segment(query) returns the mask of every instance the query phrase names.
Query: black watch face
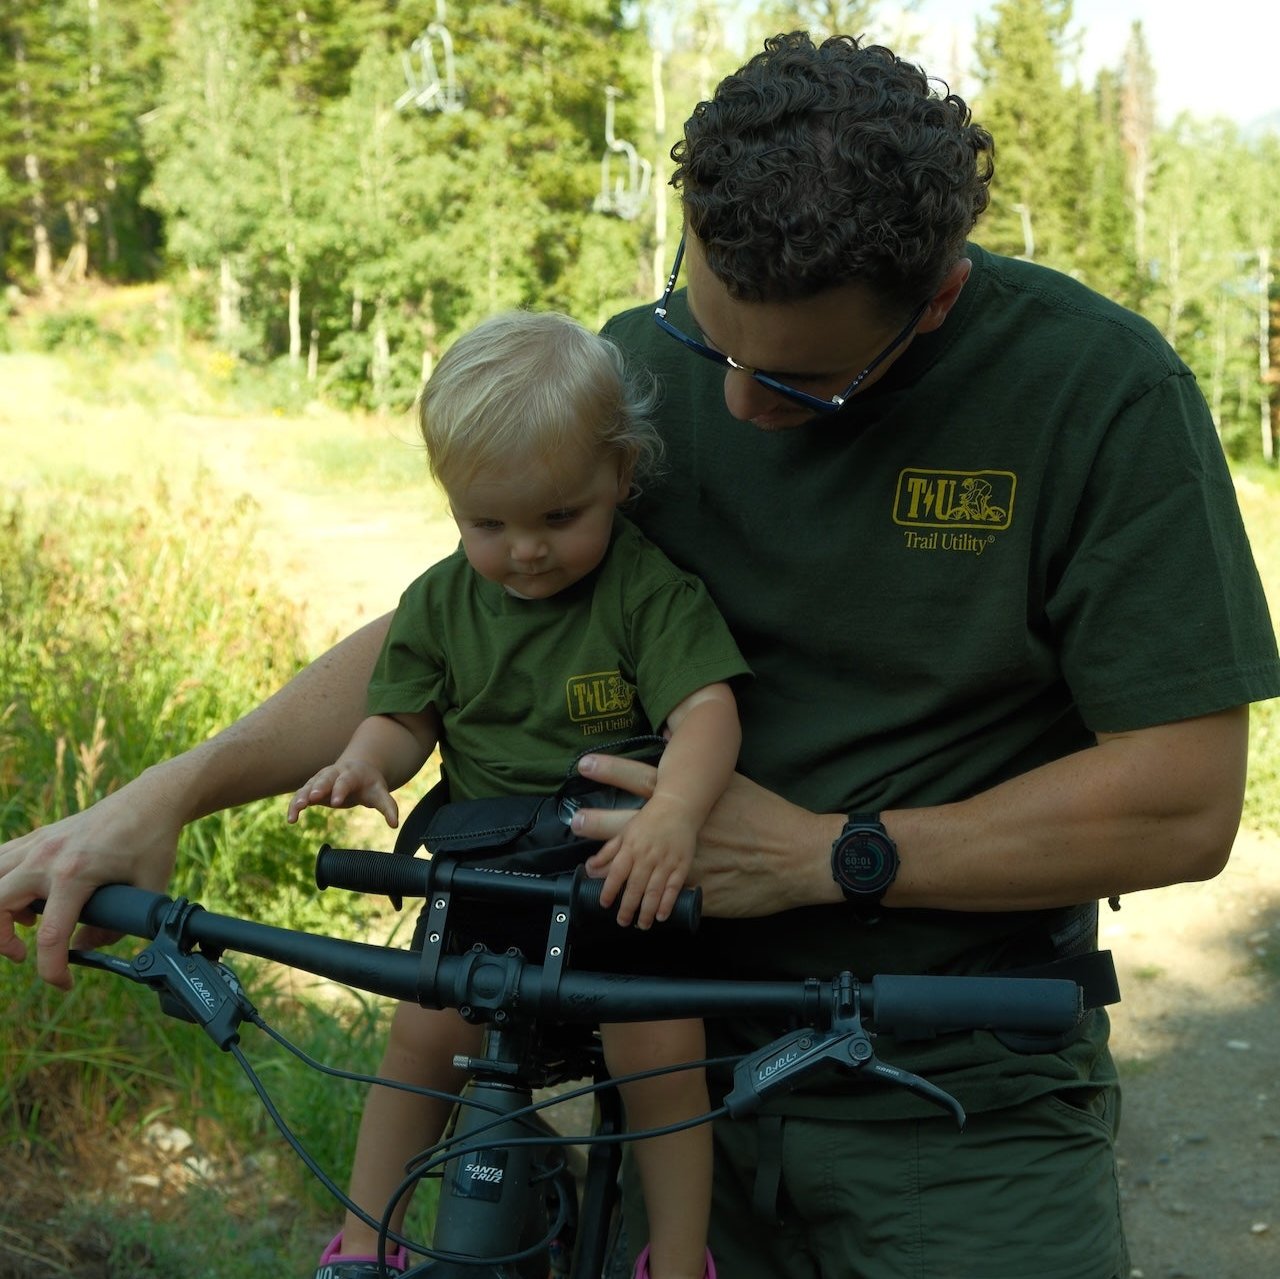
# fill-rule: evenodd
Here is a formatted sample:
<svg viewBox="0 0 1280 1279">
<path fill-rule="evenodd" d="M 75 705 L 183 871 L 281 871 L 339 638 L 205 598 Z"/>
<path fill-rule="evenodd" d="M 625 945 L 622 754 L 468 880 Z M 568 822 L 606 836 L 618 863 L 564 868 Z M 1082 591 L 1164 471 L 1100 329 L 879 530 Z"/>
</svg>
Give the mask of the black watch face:
<svg viewBox="0 0 1280 1279">
<path fill-rule="evenodd" d="M 888 840 L 875 832 L 861 831 L 852 834 L 840 849 L 840 863 L 843 879 L 853 890 L 863 893 L 872 893 L 887 886 L 893 880 L 896 868 L 892 848 Z"/>
</svg>

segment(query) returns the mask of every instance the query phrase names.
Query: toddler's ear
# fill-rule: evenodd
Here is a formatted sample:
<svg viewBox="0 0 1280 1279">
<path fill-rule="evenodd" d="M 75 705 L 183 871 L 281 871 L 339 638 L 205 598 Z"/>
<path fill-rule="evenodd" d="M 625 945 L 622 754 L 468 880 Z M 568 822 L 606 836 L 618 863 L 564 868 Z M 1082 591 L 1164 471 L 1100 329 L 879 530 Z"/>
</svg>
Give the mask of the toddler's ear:
<svg viewBox="0 0 1280 1279">
<path fill-rule="evenodd" d="M 631 496 L 634 471 L 634 460 L 624 458 L 619 460 L 617 500 L 620 504 L 625 501 Z"/>
</svg>

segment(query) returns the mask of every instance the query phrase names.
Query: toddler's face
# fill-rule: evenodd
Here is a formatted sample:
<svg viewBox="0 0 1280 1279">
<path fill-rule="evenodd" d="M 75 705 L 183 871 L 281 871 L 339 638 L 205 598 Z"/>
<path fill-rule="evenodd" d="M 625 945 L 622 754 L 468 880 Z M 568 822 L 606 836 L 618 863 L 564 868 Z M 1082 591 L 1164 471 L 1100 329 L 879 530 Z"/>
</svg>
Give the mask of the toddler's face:
<svg viewBox="0 0 1280 1279">
<path fill-rule="evenodd" d="M 449 487 L 448 495 L 467 559 L 476 572 L 520 599 L 545 599 L 561 592 L 597 567 L 607 552 L 615 508 L 627 495 L 630 478 L 620 472 L 616 456 L 589 452 L 551 461 L 527 460 L 509 468 L 484 470 L 468 483 Z"/>
</svg>

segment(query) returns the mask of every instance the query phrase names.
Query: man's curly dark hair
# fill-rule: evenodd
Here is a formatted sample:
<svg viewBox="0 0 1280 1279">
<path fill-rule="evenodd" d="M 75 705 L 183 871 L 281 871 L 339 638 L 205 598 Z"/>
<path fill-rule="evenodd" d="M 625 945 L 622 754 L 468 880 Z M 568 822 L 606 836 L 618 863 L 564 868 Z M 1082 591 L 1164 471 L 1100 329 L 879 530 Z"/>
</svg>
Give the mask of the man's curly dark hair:
<svg viewBox="0 0 1280 1279">
<path fill-rule="evenodd" d="M 711 99 L 697 105 L 671 155 L 678 165 L 671 183 L 681 191 L 687 225 L 703 246 L 710 269 L 736 300 L 783 301 L 809 297 L 835 284 L 855 281 L 867 284 L 888 310 L 904 312 L 933 294 L 960 256 L 969 233 L 988 202 L 994 150 L 990 134 L 974 123 L 965 101 L 950 92 L 935 93 L 925 72 L 881 46 L 861 46 L 854 37 L 835 36 L 816 46 L 805 31 L 770 37 L 761 52 L 720 83 Z"/>
</svg>

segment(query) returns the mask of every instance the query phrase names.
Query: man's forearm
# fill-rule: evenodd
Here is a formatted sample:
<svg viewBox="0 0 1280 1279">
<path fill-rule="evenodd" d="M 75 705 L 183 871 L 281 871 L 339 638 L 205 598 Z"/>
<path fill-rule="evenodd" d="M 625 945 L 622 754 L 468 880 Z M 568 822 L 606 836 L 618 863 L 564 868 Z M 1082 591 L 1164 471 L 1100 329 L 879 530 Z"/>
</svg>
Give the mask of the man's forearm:
<svg viewBox="0 0 1280 1279">
<path fill-rule="evenodd" d="M 943 806 L 887 810 L 881 816 L 900 849 L 901 870 L 883 901 L 885 906 L 981 911 L 1009 911 L 1053 907 L 1213 876 L 1225 865 L 1239 823 L 1247 762 L 1248 710 L 1242 707 L 1188 721 L 1101 738 L 1098 745 L 1033 770 L 970 799 Z M 746 917 L 843 900 L 830 872 L 830 849 L 845 820 L 843 813 L 810 813 L 738 774 L 703 825 L 689 882 L 702 885 L 707 915 Z M 655 770 L 639 762 L 600 756 L 584 758 L 579 767 L 592 779 L 651 795 Z M 576 815 L 574 830 L 588 838 L 609 839 L 631 814 L 597 809 Z"/>
<path fill-rule="evenodd" d="M 884 816 L 886 826 L 899 845 L 903 868 L 885 900 L 886 906 L 913 906 L 984 911 L 1050 907 L 1212 877 L 1225 865 L 1239 823 L 1247 759 L 1247 708 L 1136 732 L 1102 737 L 1097 746 L 1046 765 L 963 802 L 935 808 L 896 810 Z"/>
<path fill-rule="evenodd" d="M 152 778 L 184 796 L 186 821 L 235 805 L 292 791 L 338 756 L 365 715 L 366 686 L 391 619 L 389 614 L 367 624 L 321 656 L 263 704 L 203 744 L 148 771 Z"/>
<path fill-rule="evenodd" d="M 1036 769 L 970 799 L 943 806 L 887 810 L 881 816 L 899 848 L 902 868 L 884 900 L 885 906 L 980 911 L 1010 911 L 1058 906 L 1213 876 L 1225 865 L 1239 820 L 1247 754 L 1247 710 L 1239 709 L 1101 740 L 1097 746 Z M 738 775 L 703 826 L 690 881 L 702 885 L 708 915 L 755 916 L 795 907 L 841 902 L 842 896 L 830 872 L 830 849 L 844 822 L 843 813 L 817 814 L 798 807 Z M 592 814 L 581 830 L 590 836 L 607 835 L 617 815 Z M 612 761 L 593 776 L 625 785 L 626 769 Z"/>
</svg>

